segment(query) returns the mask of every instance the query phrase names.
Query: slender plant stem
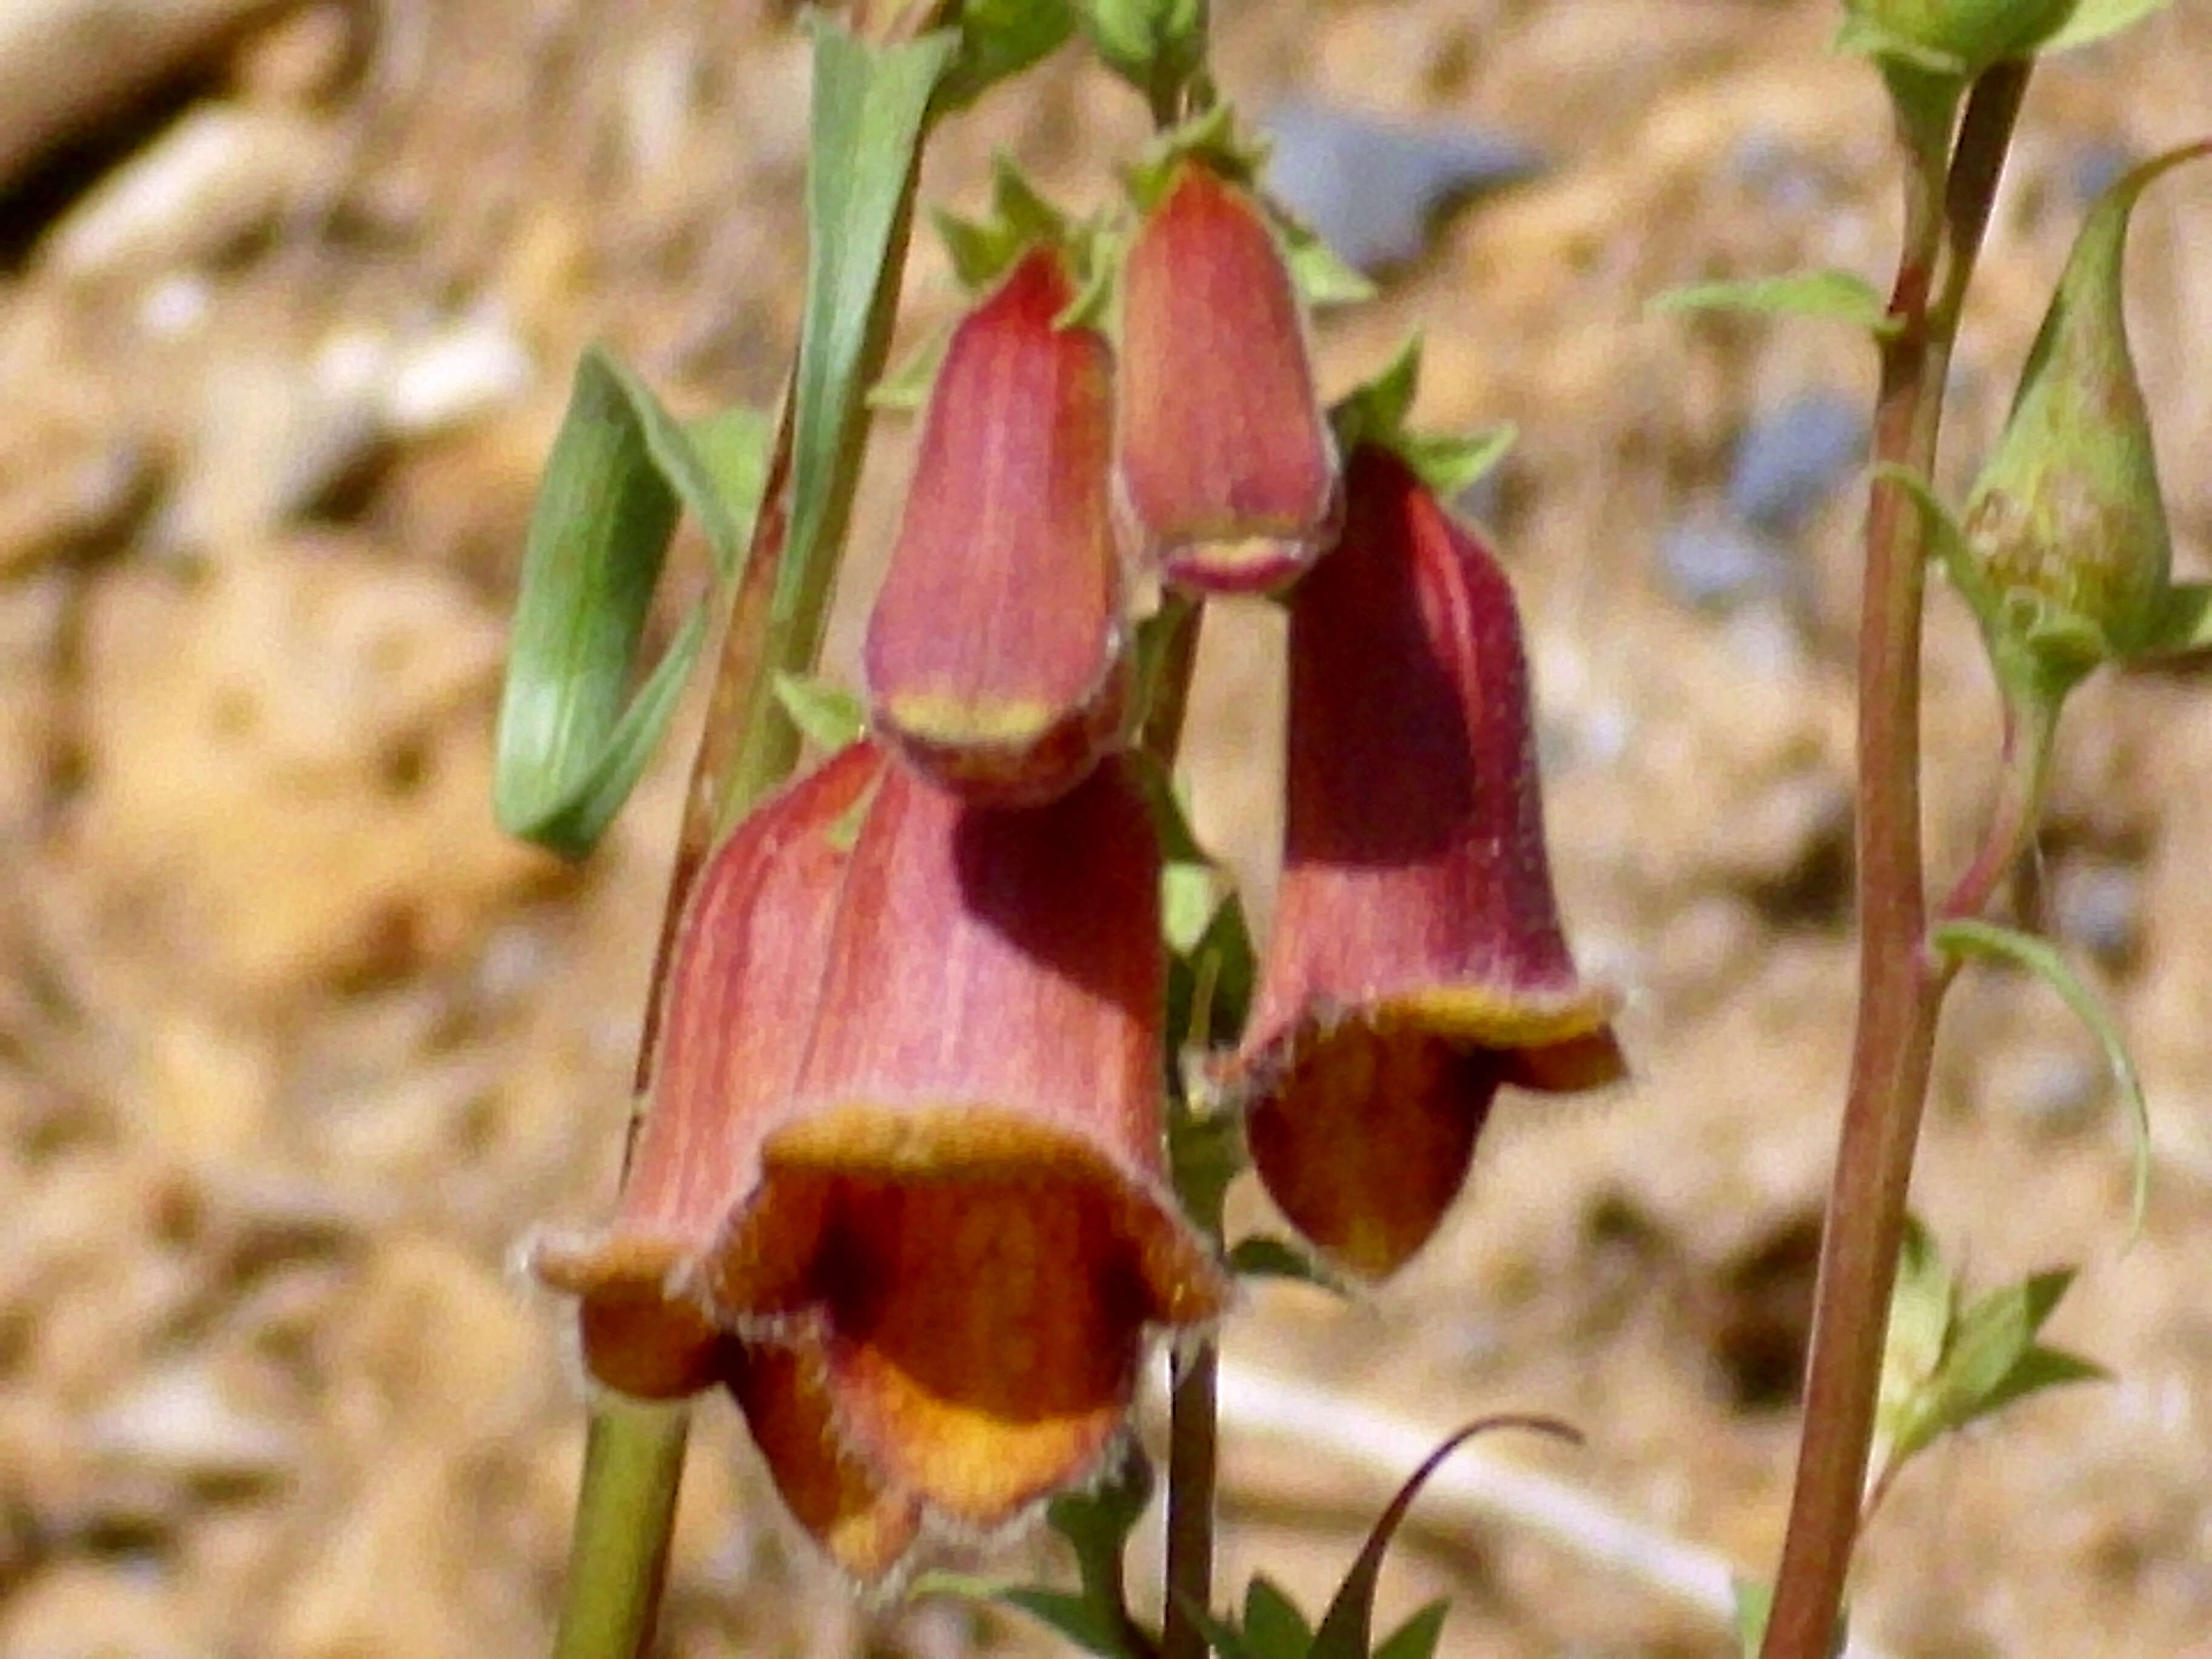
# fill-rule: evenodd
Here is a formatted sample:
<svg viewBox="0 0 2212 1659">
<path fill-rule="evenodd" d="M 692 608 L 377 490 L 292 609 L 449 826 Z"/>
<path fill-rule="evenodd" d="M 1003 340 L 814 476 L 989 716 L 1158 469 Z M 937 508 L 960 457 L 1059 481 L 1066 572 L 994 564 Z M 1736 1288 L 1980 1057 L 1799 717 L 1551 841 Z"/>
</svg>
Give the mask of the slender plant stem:
<svg viewBox="0 0 2212 1659">
<path fill-rule="evenodd" d="M 1858 671 L 1857 918 L 1860 951 L 1859 1012 L 1846 1101 L 1823 1239 L 1796 1482 L 1762 1659 L 1825 1659 L 1831 1650 L 1859 1520 L 1891 1296 L 1946 971 L 1927 949 L 1919 791 L 1920 659 L 1926 559 L 1921 517 L 1899 483 L 1878 477 L 1869 501 Z M 1969 97 L 1947 175 L 1927 124 L 1904 114 L 1909 163 L 1904 244 L 1889 309 L 1895 331 L 1883 342 L 1874 457 L 1925 478 L 1933 475 L 1944 386 L 1966 293 L 2029 72 L 2025 62 L 2000 65 L 1979 79 Z"/>
<path fill-rule="evenodd" d="M 813 547 L 800 550 L 804 580 L 787 596 L 781 579 L 787 563 L 794 400 L 787 392 L 743 573 L 732 598 L 673 862 L 635 1066 L 635 1099 L 648 1099 L 674 946 L 690 890 L 716 840 L 789 773 L 799 753 L 799 736 L 773 692 L 777 674 L 808 672 L 820 649 L 866 443 L 871 412 L 860 398 L 844 423 L 828 489 L 829 509 Z M 555 1659 L 641 1659 L 649 1650 L 663 1589 L 688 1437 L 689 1413 L 681 1407 L 646 1407 L 604 1392 L 592 1399 L 568 1575 L 555 1644 Z M 909 237 L 919 167 L 908 168 L 891 241 L 878 281 L 857 380 L 869 385 L 884 368 Z"/>
<path fill-rule="evenodd" d="M 1195 1342 L 1175 1360 L 1170 1397 L 1165 1565 L 1167 1595 L 1164 1615 L 1160 1659 L 1204 1659 L 1209 1645 L 1194 1613 L 1211 1607 L 1218 1473 L 1218 1348 L 1210 1335 Z"/>
</svg>

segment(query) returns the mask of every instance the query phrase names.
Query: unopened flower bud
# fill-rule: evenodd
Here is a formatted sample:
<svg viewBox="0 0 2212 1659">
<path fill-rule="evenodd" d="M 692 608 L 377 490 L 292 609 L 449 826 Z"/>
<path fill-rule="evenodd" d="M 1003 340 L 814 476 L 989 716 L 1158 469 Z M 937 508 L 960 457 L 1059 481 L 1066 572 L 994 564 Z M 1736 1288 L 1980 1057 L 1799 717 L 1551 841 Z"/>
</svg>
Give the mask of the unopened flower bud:
<svg viewBox="0 0 2212 1659">
<path fill-rule="evenodd" d="M 1091 328 L 1056 324 L 1076 295 L 1059 253 L 1044 246 L 1031 250 L 954 331 L 927 407 L 915 471 L 889 570 L 869 619 L 863 661 L 872 715 L 878 730 L 913 765 L 972 798 L 1011 801 L 1047 800 L 1080 781 L 1117 735 L 1129 690 L 1121 580 L 1109 506 L 1111 362 L 1105 340 Z"/>
<path fill-rule="evenodd" d="M 2169 167 L 2209 149 L 2200 144 L 2160 157 L 2130 172 L 2105 192 L 2086 218 L 2027 362 L 2003 434 L 1975 485 L 1962 526 L 1967 553 L 1985 584 L 1983 621 L 2000 645 L 2012 634 L 2029 635 L 2039 672 L 2063 687 L 2101 659 L 2138 650 L 2153 636 L 2169 588 L 2171 551 L 2150 424 L 2126 336 L 2121 279 L 2129 216 L 2144 186 Z"/>
<path fill-rule="evenodd" d="M 1173 584 L 1203 592 L 1249 592 L 1279 586 L 1310 565 L 1334 541 L 1341 511 L 1337 458 L 1310 369 L 1303 310 L 1279 243 L 1255 197 L 1194 157 L 1181 161 L 1137 232 L 1123 267 L 1117 459 L 1123 507 L 1144 557 Z"/>
</svg>

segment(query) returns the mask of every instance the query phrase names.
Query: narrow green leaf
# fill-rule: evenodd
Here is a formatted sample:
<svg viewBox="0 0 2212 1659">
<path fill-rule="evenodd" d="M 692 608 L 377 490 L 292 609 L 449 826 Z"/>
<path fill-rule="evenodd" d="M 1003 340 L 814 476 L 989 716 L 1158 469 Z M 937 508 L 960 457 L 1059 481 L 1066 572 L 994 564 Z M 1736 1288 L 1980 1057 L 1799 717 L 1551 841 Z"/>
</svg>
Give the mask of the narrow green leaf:
<svg viewBox="0 0 2212 1659">
<path fill-rule="evenodd" d="M 2112 1374 L 2106 1368 L 2071 1352 L 2039 1344 L 2029 1348 L 2015 1363 L 2002 1382 L 1984 1398 L 1984 1413 L 1994 1412 L 2015 1401 L 2051 1388 L 2075 1382 L 2109 1381 Z"/>
<path fill-rule="evenodd" d="M 1432 1659 L 1450 1607 L 1449 1601 L 1441 1598 L 1421 1607 L 1375 1647 L 1373 1659 Z"/>
<path fill-rule="evenodd" d="M 1977 957 L 2008 962 L 2037 974 L 2052 988 L 2100 1043 L 2115 1085 L 2130 1115 L 2134 1137 L 2130 1237 L 2140 1234 L 2147 1206 L 2151 1167 L 2151 1138 L 2148 1105 L 2138 1073 L 2116 1022 L 2097 996 L 2048 942 L 2019 930 L 1986 922 L 1962 920 L 1940 924 L 1931 935 L 1934 947 L 1960 959 Z"/>
<path fill-rule="evenodd" d="M 1580 1436 L 1569 1426 L 1549 1419 L 1503 1415 L 1471 1423 L 1449 1436 L 1408 1478 L 1377 1520 L 1318 1627 L 1310 1650 L 1310 1659 L 1370 1659 L 1373 1604 L 1387 1549 L 1423 1486 L 1453 1451 L 1474 1435 L 1496 1427 L 1523 1427 L 1579 1443 Z"/>
<path fill-rule="evenodd" d="M 823 678 L 778 672 L 774 676 L 773 691 L 789 718 L 808 741 L 822 750 L 833 752 L 858 740 L 866 731 L 866 714 L 859 698 L 849 690 Z"/>
<path fill-rule="evenodd" d="M 1875 288 L 1853 272 L 1829 270 L 1686 285 L 1664 291 L 1648 302 L 1647 312 L 1656 314 L 1712 310 L 1831 319 L 1856 325 L 1882 338 L 1894 333 L 1899 326 Z"/>
<path fill-rule="evenodd" d="M 664 475 L 699 521 L 714 554 L 719 578 L 726 583 L 734 579 L 741 567 L 765 488 L 775 422 L 768 412 L 742 405 L 735 405 L 683 425 L 683 454 L 696 464 L 696 472 L 672 471 L 672 462 L 662 462 Z"/>
<path fill-rule="evenodd" d="M 2041 44 L 2042 52 L 2062 51 L 2091 44 L 2116 33 L 2167 8 L 2172 0 L 2078 0 L 2067 21 Z"/>
<path fill-rule="evenodd" d="M 1305 1659 L 1313 1640 L 1313 1630 L 1303 1613 L 1283 1589 L 1262 1574 L 1255 1574 L 1247 1587 L 1241 1632 L 1246 1646 L 1261 1659 Z"/>
<path fill-rule="evenodd" d="M 815 23 L 812 142 L 806 184 L 809 254 L 800 345 L 794 382 L 793 498 L 787 550 L 773 605 L 775 617 L 788 620 L 826 589 L 839 552 L 843 513 L 837 483 L 865 426 L 866 390 L 862 374 L 872 334 L 887 317 L 891 300 L 877 291 L 903 224 L 911 180 L 934 88 L 959 43 L 957 34 L 942 31 L 908 44 L 880 48 L 864 44 L 834 22 L 818 19 Z"/>
<path fill-rule="evenodd" d="M 566 415 L 538 489 L 525 551 L 499 720 L 494 790 L 495 817 L 506 830 L 575 858 L 588 852 L 632 789 L 665 726 L 704 634 L 704 615 L 694 615 L 633 701 L 629 683 L 677 516 L 679 499 L 655 463 L 646 432 L 652 400 L 602 352 L 593 349 L 579 362 Z"/>
</svg>

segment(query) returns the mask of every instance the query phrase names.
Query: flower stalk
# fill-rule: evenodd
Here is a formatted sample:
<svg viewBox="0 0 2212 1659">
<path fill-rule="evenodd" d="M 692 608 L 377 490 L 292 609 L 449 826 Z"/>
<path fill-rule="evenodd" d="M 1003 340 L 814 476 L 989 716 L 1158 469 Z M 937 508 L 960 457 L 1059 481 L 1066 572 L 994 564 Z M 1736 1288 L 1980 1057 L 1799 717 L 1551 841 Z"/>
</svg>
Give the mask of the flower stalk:
<svg viewBox="0 0 2212 1659">
<path fill-rule="evenodd" d="M 1796 1488 L 1761 1659 L 1824 1659 L 1830 1651 L 1861 1513 L 1891 1295 L 1904 1233 L 1907 1195 L 1948 969 L 1929 945 L 1920 809 L 1920 663 L 1927 562 L 1927 527 L 1907 489 L 1883 464 L 1909 476 L 1930 477 L 1940 431 L 1943 391 L 1965 298 L 2027 82 L 2028 62 L 2001 63 L 1973 83 L 1954 146 L 1932 143 L 1928 111 L 1899 97 L 1906 155 L 1905 236 L 1888 313 L 1896 328 L 1882 343 L 1858 658 L 1857 820 L 1859 1005 L 1847 1094 L 1823 1237 Z"/>
</svg>

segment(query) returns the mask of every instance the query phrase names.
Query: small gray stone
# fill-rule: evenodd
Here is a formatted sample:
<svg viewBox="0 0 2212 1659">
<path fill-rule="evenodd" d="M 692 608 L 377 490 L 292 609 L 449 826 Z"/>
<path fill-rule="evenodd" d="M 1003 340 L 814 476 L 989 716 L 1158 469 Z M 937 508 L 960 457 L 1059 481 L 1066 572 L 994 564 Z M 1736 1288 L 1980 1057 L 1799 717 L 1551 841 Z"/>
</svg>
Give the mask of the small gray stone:
<svg viewBox="0 0 2212 1659">
<path fill-rule="evenodd" d="M 1346 262 L 1368 273 L 1412 260 L 1425 250 L 1432 216 L 1455 202 L 1520 183 L 1543 171 L 1544 157 L 1527 143 L 1483 131 L 1437 124 L 1396 124 L 1302 101 L 1279 106 L 1263 125 L 1273 145 L 1265 180 L 1267 191 L 1320 234 Z"/>
<path fill-rule="evenodd" d="M 1786 538 L 1828 498 L 1841 480 L 1863 457 L 1869 433 L 1865 415 L 1855 403 L 1824 389 L 1805 393 L 1755 417 L 1738 437 L 1727 487 L 1729 507 L 1745 523 L 1778 537 Z"/>
<path fill-rule="evenodd" d="M 1757 599 L 1783 597 L 1791 582 L 1787 551 L 1774 540 L 1722 512 L 1709 507 L 1695 511 L 1662 532 L 1656 551 L 1660 583 L 1671 596 L 1693 609 L 1726 611 Z"/>
</svg>

